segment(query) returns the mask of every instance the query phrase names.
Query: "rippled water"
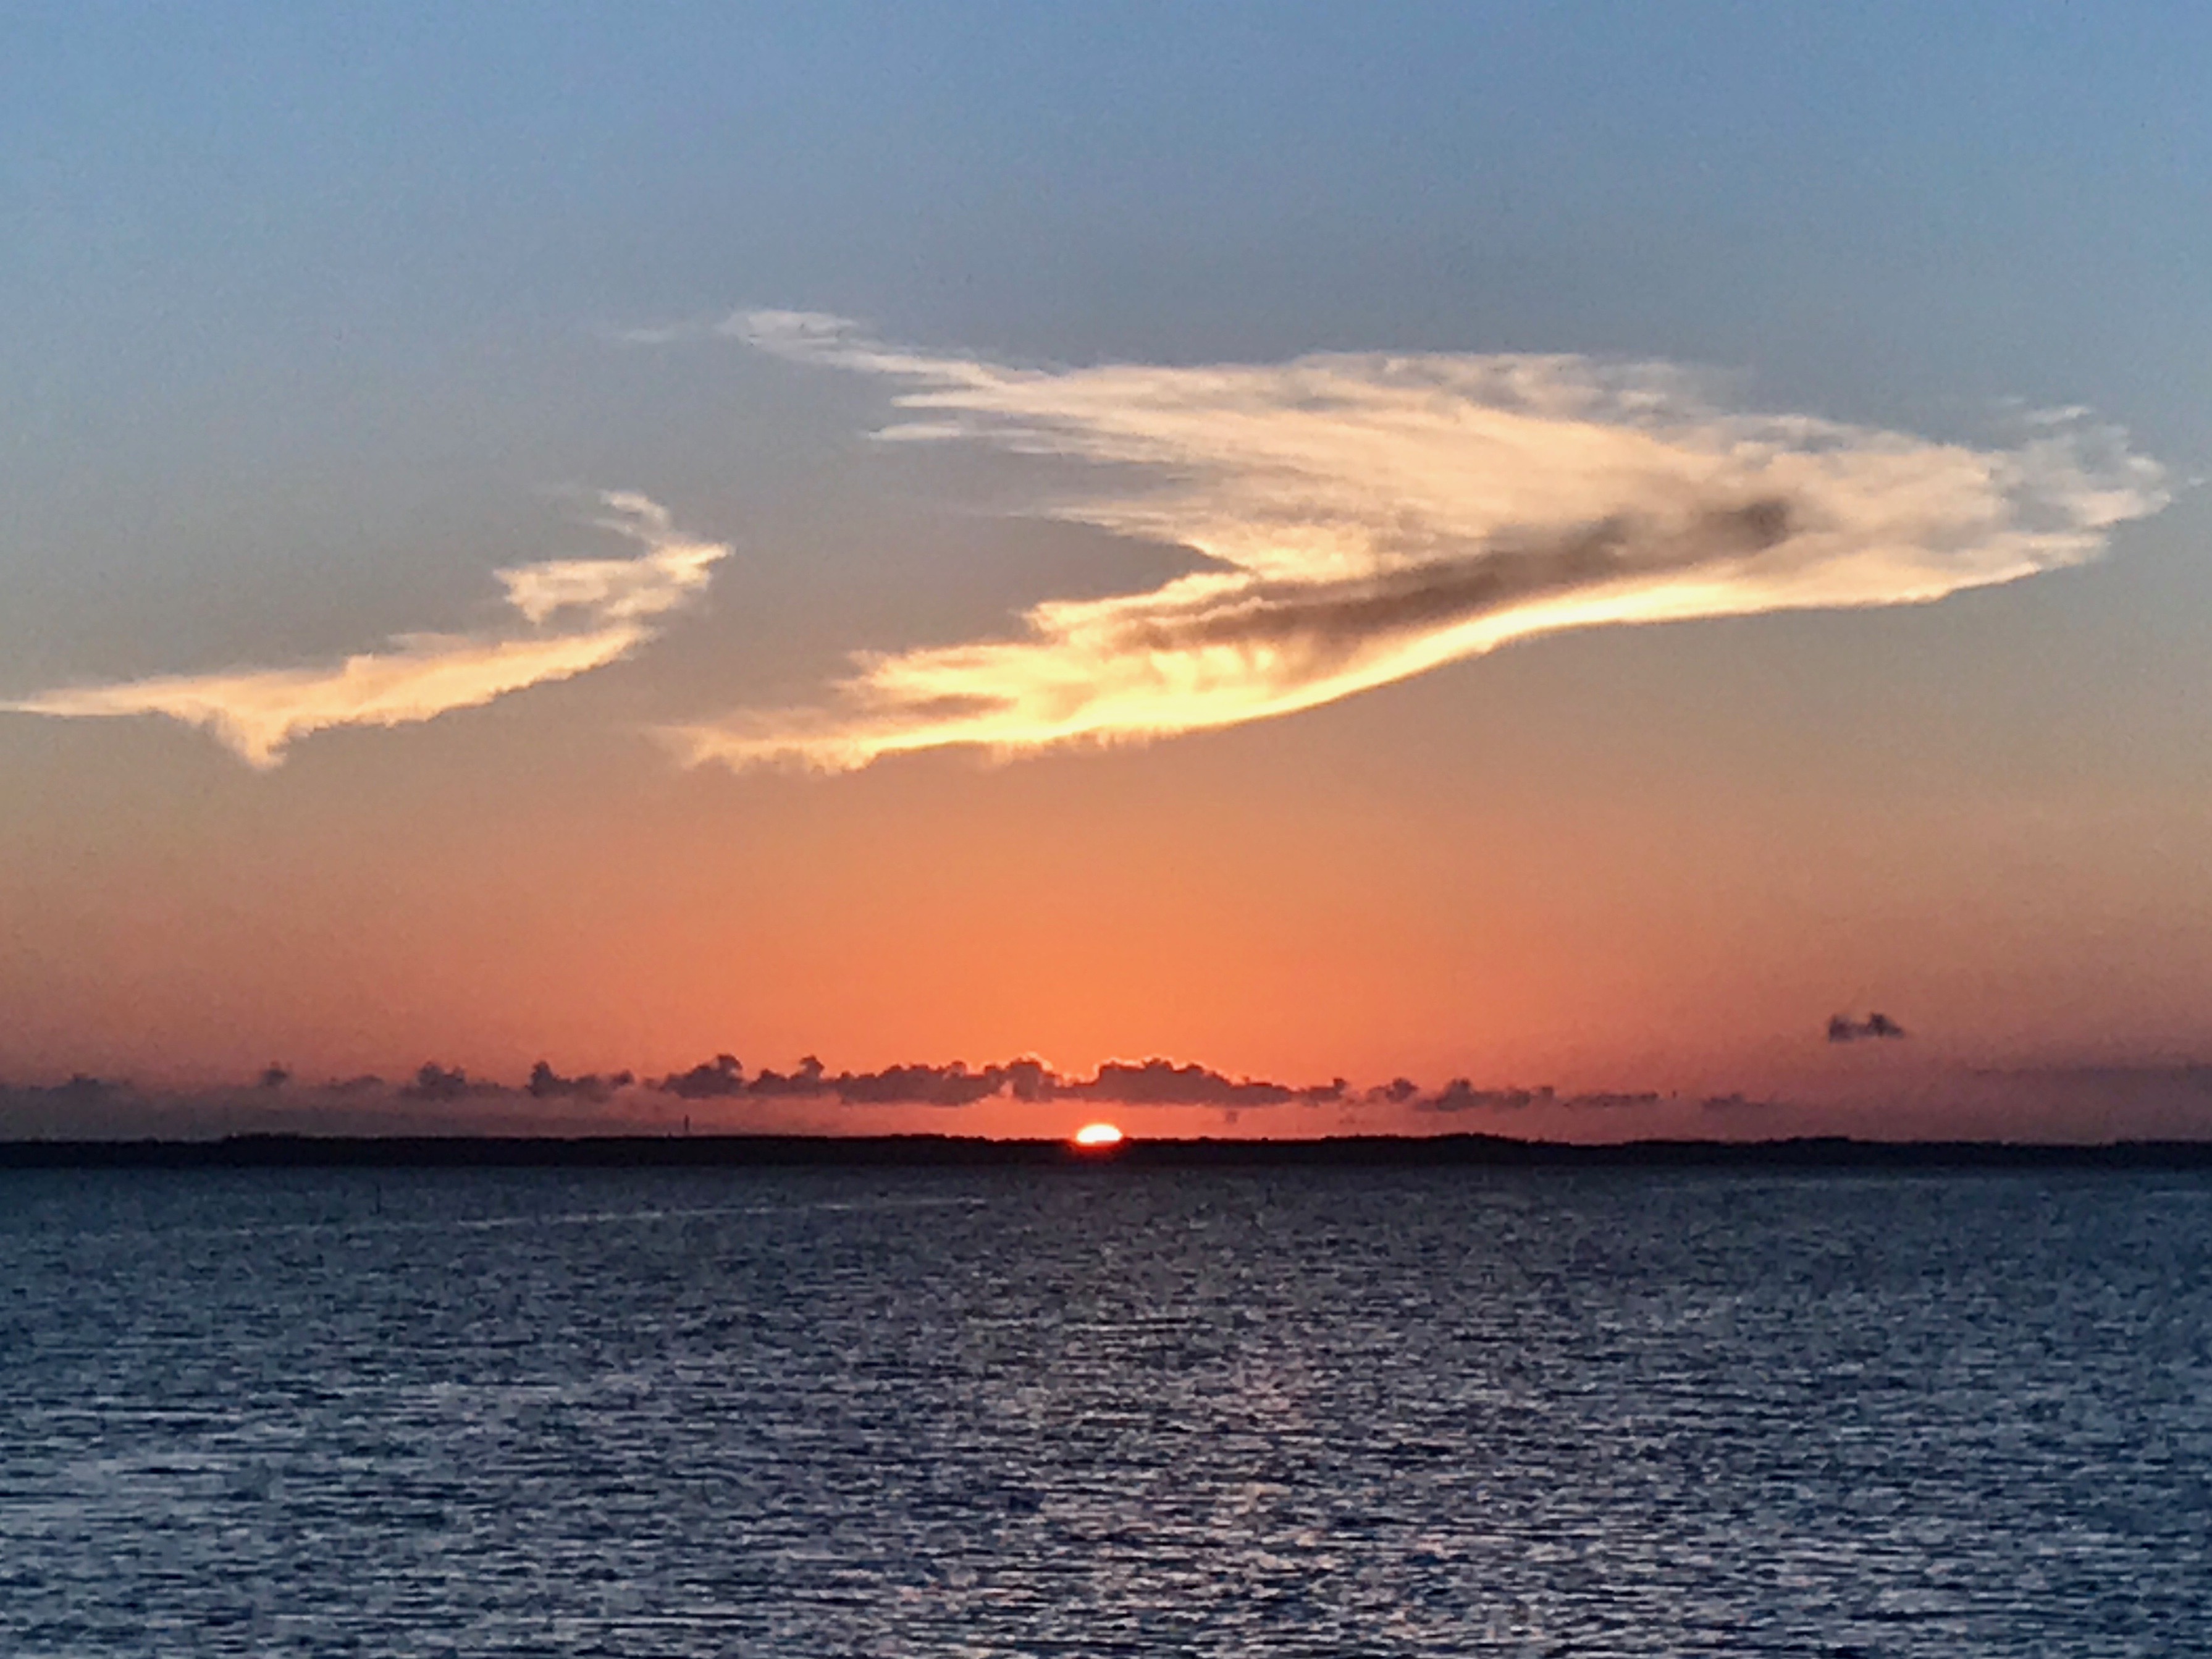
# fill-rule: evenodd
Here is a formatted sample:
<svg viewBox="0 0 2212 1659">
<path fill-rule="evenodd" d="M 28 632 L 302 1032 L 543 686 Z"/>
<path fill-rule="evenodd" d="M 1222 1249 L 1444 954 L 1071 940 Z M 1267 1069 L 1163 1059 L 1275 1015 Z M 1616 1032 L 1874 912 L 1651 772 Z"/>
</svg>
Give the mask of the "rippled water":
<svg viewBox="0 0 2212 1659">
<path fill-rule="evenodd" d="M 1759 1653 L 2179 1655 L 2212 1647 L 2212 1181 L 2123 1175 L 1836 1176 L 1531 1172 L 1145 1173 L 1111 1168 L 987 1172 L 21 1173 L 0 1176 L 0 1651 L 22 1655 L 231 1653 L 972 1654 Z"/>
</svg>

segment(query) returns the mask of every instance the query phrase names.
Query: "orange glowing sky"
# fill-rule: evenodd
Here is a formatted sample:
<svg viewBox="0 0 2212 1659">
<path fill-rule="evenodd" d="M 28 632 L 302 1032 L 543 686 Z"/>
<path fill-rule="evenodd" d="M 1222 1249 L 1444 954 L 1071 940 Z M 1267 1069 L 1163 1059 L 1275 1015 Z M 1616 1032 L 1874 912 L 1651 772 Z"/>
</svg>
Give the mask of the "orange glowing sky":
<svg viewBox="0 0 2212 1659">
<path fill-rule="evenodd" d="M 666 1125 L 1068 1135 L 1104 1110 L 1134 1135 L 1462 1129 L 1563 1134 L 2212 1132 L 2212 599 L 2203 493 L 2212 325 L 2185 273 L 2212 265 L 2212 227 L 2169 207 L 2212 163 L 2193 95 L 2074 19 L 1996 47 L 1954 21 L 1902 49 L 1870 20 L 1576 21 L 1159 21 L 1177 48 L 1042 15 L 951 50 L 933 13 L 872 27 L 643 19 L 575 41 L 490 15 L 420 39 L 160 21 L 144 52 L 76 25 L 33 45 L 9 119 L 25 162 L 23 255 L 0 271 L 0 1133 L 174 1124 Z M 532 1066 L 654 1080 L 730 1052 L 747 1071 L 1042 1062 L 1069 1080 L 1153 1057 L 1318 1095 L 1287 1102 L 674 1095 L 639 1083 L 597 1100 L 516 1096 Z M 398 1092 L 426 1060 L 507 1088 L 439 1102 Z M 1826 1022 L 1879 1009 L 1909 1038 L 1832 1045 Z"/>
</svg>

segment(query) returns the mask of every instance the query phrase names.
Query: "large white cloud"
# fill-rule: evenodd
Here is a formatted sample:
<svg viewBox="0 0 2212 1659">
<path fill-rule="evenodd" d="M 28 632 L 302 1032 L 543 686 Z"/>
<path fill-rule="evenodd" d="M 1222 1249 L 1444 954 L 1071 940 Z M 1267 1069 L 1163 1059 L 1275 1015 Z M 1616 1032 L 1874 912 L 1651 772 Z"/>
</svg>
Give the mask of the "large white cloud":
<svg viewBox="0 0 2212 1659">
<path fill-rule="evenodd" d="M 641 495 L 609 492 L 599 525 L 637 544 L 643 551 L 629 558 L 547 561 L 496 572 L 518 620 L 493 631 L 409 633 L 335 665 L 288 668 L 241 668 L 55 690 L 5 705 L 17 711 L 78 717 L 161 715 L 205 729 L 250 765 L 265 769 L 280 764 L 287 745 L 310 733 L 343 725 L 389 727 L 424 721 L 539 684 L 568 679 L 619 660 L 656 636 L 663 619 L 700 597 L 727 546 L 682 535 L 663 508 Z"/>
<path fill-rule="evenodd" d="M 1200 554 L 1199 568 L 1147 592 L 1033 607 L 1011 637 L 857 656 L 856 672 L 816 708 L 738 712 L 668 734 L 686 760 L 851 769 L 900 752 L 967 745 L 1010 756 L 1073 742 L 1141 740 L 1229 725 L 1312 707 L 1547 631 L 1790 609 L 1914 603 L 2082 562 L 2101 552 L 2112 526 L 2162 507 L 2161 469 L 2078 414 L 2043 418 L 2016 448 L 1983 449 L 1803 416 L 1729 411 L 1679 369 L 1558 356 L 1329 354 L 1272 365 L 1024 369 L 886 346 L 834 316 L 759 311 L 732 318 L 720 331 L 787 357 L 884 376 L 902 386 L 887 439 L 971 441 L 1099 464 L 1100 488 L 1040 510 Z"/>
</svg>

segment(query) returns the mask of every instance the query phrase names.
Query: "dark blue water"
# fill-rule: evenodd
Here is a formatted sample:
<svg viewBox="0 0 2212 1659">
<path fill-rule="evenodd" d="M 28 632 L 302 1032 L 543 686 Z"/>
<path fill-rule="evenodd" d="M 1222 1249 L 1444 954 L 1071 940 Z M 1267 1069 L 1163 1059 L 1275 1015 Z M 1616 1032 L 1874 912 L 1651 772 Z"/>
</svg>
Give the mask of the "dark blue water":
<svg viewBox="0 0 2212 1659">
<path fill-rule="evenodd" d="M 1108 1169 L 903 1174 L 672 1172 L 0 1174 L 0 1653 L 41 1654 L 1678 1654 L 2175 1655 L 2212 1651 L 2212 1182 L 2122 1174 L 1848 1177 L 1443 1172 L 1139 1173 Z"/>
</svg>

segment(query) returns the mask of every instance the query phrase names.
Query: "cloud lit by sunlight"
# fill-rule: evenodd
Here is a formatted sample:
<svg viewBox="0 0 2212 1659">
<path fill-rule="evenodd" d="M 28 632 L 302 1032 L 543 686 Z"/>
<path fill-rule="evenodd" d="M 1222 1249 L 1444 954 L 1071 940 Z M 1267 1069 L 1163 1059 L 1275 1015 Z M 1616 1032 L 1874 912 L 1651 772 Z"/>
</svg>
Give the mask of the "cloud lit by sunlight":
<svg viewBox="0 0 2212 1659">
<path fill-rule="evenodd" d="M 1138 741 L 1237 724 L 1316 706 L 1531 637 L 1565 629 L 1799 609 L 1915 603 L 2085 562 L 2102 552 L 2111 527 L 2163 506 L 2162 469 L 2077 413 L 2044 420 L 2018 448 L 1977 448 L 1803 416 L 1730 411 L 1688 372 L 1661 363 L 1608 364 L 1571 356 L 1330 353 L 1278 364 L 1025 369 L 892 348 L 834 316 L 758 311 L 732 317 L 718 332 L 787 358 L 883 376 L 901 387 L 887 440 L 977 442 L 1116 469 L 1093 491 L 1040 509 L 1060 518 L 1193 551 L 1198 567 L 1147 592 L 1034 606 L 1010 637 L 856 656 L 856 670 L 815 708 L 742 711 L 667 734 L 684 760 L 854 769 L 890 753 L 961 746 L 1013 756 L 1069 743 Z"/>
<path fill-rule="evenodd" d="M 313 732 L 341 726 L 389 727 L 422 722 L 539 684 L 564 680 L 614 662 L 657 635 L 661 619 L 699 598 L 727 546 L 690 539 L 676 530 L 665 509 L 642 496 L 613 491 L 599 497 L 608 513 L 595 522 L 644 550 L 629 558 L 555 560 L 497 571 L 519 624 L 469 632 L 410 633 L 394 637 L 384 650 L 356 655 L 332 667 L 235 669 L 56 690 L 3 706 L 16 711 L 80 717 L 161 715 L 205 729 L 249 765 L 266 770 L 281 763 L 287 745 Z"/>
</svg>

